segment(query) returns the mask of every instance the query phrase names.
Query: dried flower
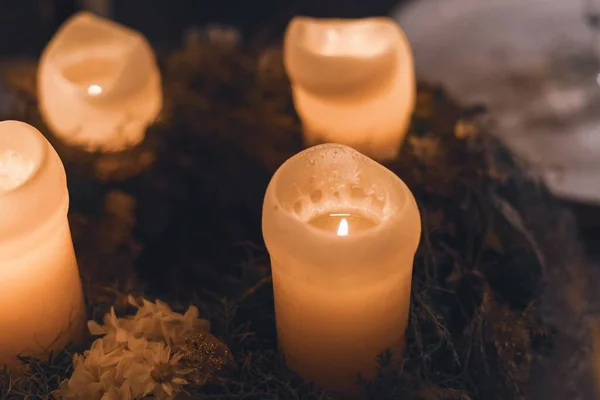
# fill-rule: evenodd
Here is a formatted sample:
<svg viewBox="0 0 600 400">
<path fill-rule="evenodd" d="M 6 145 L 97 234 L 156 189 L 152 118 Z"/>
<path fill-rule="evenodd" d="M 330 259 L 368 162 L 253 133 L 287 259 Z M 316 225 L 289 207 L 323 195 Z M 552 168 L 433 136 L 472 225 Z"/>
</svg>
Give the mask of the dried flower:
<svg viewBox="0 0 600 400">
<path fill-rule="evenodd" d="M 119 386 L 111 386 L 104 394 L 101 400 L 131 400 L 132 398 L 131 390 L 128 382 L 124 382 Z"/>
<path fill-rule="evenodd" d="M 86 351 L 83 355 L 75 355 L 73 359 L 74 370 L 71 378 L 62 382 L 58 391 L 54 393 L 57 398 L 64 399 L 80 399 L 99 400 L 107 398 L 111 388 L 120 388 L 116 393 L 121 394 L 125 389 L 121 387 L 123 382 L 123 372 L 126 367 L 124 364 L 119 365 L 122 360 L 123 353 L 122 349 L 115 349 L 107 353 L 102 339 L 97 339 L 92 345 L 90 350 Z"/>
<path fill-rule="evenodd" d="M 173 399 L 188 382 L 185 377 L 195 370 L 183 366 L 180 362 L 182 355 L 173 351 L 189 342 L 188 338 L 193 334 L 203 333 L 210 328 L 209 321 L 199 318 L 197 307 L 190 307 L 185 314 L 175 313 L 167 304 L 160 301 L 152 302 L 142 298 L 140 305 L 131 295 L 128 302 L 138 309 L 135 315 L 121 318 L 117 318 L 114 307 L 103 317 L 103 326 L 94 321 L 87 322 L 91 335 L 103 335 L 102 339 L 97 339 L 89 350 L 82 355 L 75 355 L 73 360 L 74 371 L 70 379 L 63 381 L 55 394 L 58 399 L 103 400 L 120 400 L 141 399 L 149 396 L 161 400 Z M 212 366 L 216 361 L 211 357 L 212 353 L 206 353 Z"/>
<path fill-rule="evenodd" d="M 104 324 L 103 326 L 92 320 L 88 322 L 88 329 L 92 335 L 105 335 L 104 340 L 105 350 L 116 348 L 126 343 L 132 334 L 124 320 L 117 318 L 114 307 L 111 307 L 111 311 L 104 316 Z"/>
<path fill-rule="evenodd" d="M 205 319 L 200 319 L 198 309 L 191 305 L 184 314 L 176 313 L 165 303 L 158 300 L 154 303 L 143 298 L 140 305 L 132 296 L 129 296 L 129 303 L 138 309 L 137 313 L 132 317 L 117 318 L 112 307 L 111 312 L 104 317 L 104 326 L 92 321 L 88 321 L 88 328 L 93 335 L 106 335 L 105 340 L 108 345 L 119 346 L 127 342 L 130 336 L 137 338 L 143 337 L 149 340 L 162 341 L 176 349 L 182 344 L 187 336 L 194 332 L 204 332 L 210 330 L 210 322 Z"/>
<path fill-rule="evenodd" d="M 188 383 L 184 378 L 190 371 L 182 368 L 179 362 L 181 358 L 180 354 L 171 355 L 171 349 L 163 343 L 157 342 L 151 342 L 144 354 L 144 359 L 132 363 L 125 372 L 125 376 L 131 387 L 134 396 L 139 396 L 143 397 L 151 395 L 160 400 L 172 399 L 181 391 L 181 387 Z"/>
<path fill-rule="evenodd" d="M 210 330 L 210 322 L 204 319 L 200 319 L 198 309 L 191 305 L 184 314 L 173 312 L 171 308 L 165 303 L 158 300 L 154 303 L 145 299 L 139 304 L 132 296 L 128 296 L 130 304 L 138 308 L 136 315 L 128 322 L 128 329 L 135 335 L 142 333 L 147 338 L 151 340 L 162 341 L 176 348 L 184 342 L 186 337 L 191 333 L 200 331 L 205 332 Z"/>
</svg>

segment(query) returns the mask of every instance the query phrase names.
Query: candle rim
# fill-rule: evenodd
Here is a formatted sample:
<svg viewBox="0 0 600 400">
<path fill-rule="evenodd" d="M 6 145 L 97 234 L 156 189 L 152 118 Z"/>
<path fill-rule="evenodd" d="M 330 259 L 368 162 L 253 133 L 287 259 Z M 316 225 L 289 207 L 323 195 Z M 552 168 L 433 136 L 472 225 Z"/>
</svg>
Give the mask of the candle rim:
<svg viewBox="0 0 600 400">
<path fill-rule="evenodd" d="M 324 143 L 304 150 L 292 156 L 283 164 L 278 169 L 273 176 L 267 190 L 267 196 L 271 196 L 269 200 L 276 208 L 285 220 L 286 225 L 296 224 L 296 226 L 301 225 L 303 230 L 307 231 L 324 239 L 333 239 L 337 243 L 343 241 L 347 242 L 363 240 L 387 230 L 393 230 L 395 226 L 394 222 L 401 220 L 411 205 L 411 201 L 412 195 L 408 187 L 403 180 L 391 171 L 379 163 L 349 146 L 337 143 Z M 290 167 L 296 162 L 305 158 L 309 152 L 317 153 L 325 148 L 337 149 L 350 153 L 352 156 L 377 165 L 388 175 L 397 186 L 402 195 L 402 200 L 400 206 L 396 208 L 392 215 L 378 219 L 379 223 L 370 228 L 345 237 L 341 237 L 332 232 L 321 229 L 311 225 L 308 220 L 304 221 L 296 216 L 293 211 L 283 206 L 277 195 L 278 191 L 278 179 L 285 170 Z"/>
<path fill-rule="evenodd" d="M 42 172 L 42 170 L 47 161 L 49 150 L 47 145 L 48 143 L 44 137 L 40 137 L 32 131 L 38 131 L 34 127 L 21 121 L 13 120 L 0 121 L 0 135 L 2 135 L 2 131 L 6 131 L 16 129 L 20 131 L 19 135 L 28 134 L 29 137 L 26 140 L 33 144 L 33 149 L 31 150 L 32 156 L 27 158 L 33 162 L 34 167 L 24 180 L 17 185 L 9 189 L 0 189 L 0 196 L 5 196 L 25 190 L 35 183 Z M 0 147 L 0 153 L 4 150 L 10 150 L 11 148 L 4 149 Z"/>
<path fill-rule="evenodd" d="M 296 161 L 306 151 L 319 151 L 320 147 L 329 145 L 333 149 L 349 151 L 356 157 L 368 160 L 378 166 L 373 172 L 373 179 L 379 180 L 380 173 L 386 174 L 380 177 L 385 185 L 388 177 L 395 183 L 388 191 L 395 194 L 387 200 L 394 201 L 397 205 L 389 218 L 374 227 L 343 237 L 338 236 L 334 232 L 321 229 L 297 218 L 293 210 L 294 195 L 284 204 L 277 193 L 279 184 L 283 183 L 288 185 L 287 190 L 294 190 L 294 177 L 286 177 L 287 182 L 280 180 L 284 164 L 276 171 L 267 188 L 263 205 L 262 222 L 263 239 L 272 260 L 283 260 L 297 266 L 303 265 L 302 274 L 324 274 L 342 279 L 369 266 L 381 267 L 384 274 L 398 272 L 394 269 L 397 264 L 389 262 L 390 258 L 397 259 L 412 257 L 417 249 L 422 229 L 418 206 L 409 188 L 396 174 L 370 158 L 345 145 L 329 143 L 307 149 L 290 158 L 285 164 L 296 157 Z M 378 280 L 379 272 L 373 272 L 370 279 Z M 310 182 L 310 174 L 300 174 L 305 176 Z M 297 192 L 301 197 L 304 193 Z"/>
<path fill-rule="evenodd" d="M 54 73 L 63 85 L 63 90 L 68 90 L 91 102 L 102 102 L 111 100 L 114 95 L 119 93 L 120 83 L 132 67 L 130 60 L 136 56 L 142 56 L 151 60 L 152 67 L 143 69 L 149 77 L 151 68 L 157 68 L 153 50 L 145 36 L 136 30 L 112 20 L 104 18 L 87 11 L 79 11 L 62 24 L 43 51 L 38 69 L 38 83 L 43 70 L 42 66 L 49 69 L 47 73 Z M 80 61 L 77 59 L 87 59 L 103 53 L 111 55 L 99 57 L 116 61 L 117 69 L 108 80 L 108 84 L 102 85 L 102 93 L 92 96 L 88 94 L 88 85 L 83 85 L 73 81 L 65 75 L 63 70 L 65 66 Z M 79 46 L 77 50 L 65 53 L 64 41 L 70 39 L 73 34 L 71 30 L 78 28 L 82 23 L 86 24 L 84 29 L 102 32 L 108 31 L 118 36 L 118 40 L 111 39 L 107 41 Z M 140 63 L 135 63 L 136 72 L 135 77 L 140 81 L 139 85 L 143 85 L 144 80 L 137 69 Z M 118 51 L 107 51 L 107 49 L 118 49 Z"/>
<path fill-rule="evenodd" d="M 390 33 L 398 34 L 399 26 L 395 20 L 386 16 L 380 16 L 356 18 L 320 18 L 305 16 L 295 16 L 290 22 L 286 35 L 286 40 L 291 36 L 300 39 L 292 42 L 293 45 L 320 56 L 330 58 L 353 58 L 366 55 L 361 54 L 347 53 L 343 52 L 330 54 L 326 52 L 322 51 L 323 45 L 316 46 L 308 45 L 308 42 L 313 45 L 316 40 L 308 40 L 307 33 L 309 29 L 316 29 L 327 32 L 333 30 L 339 32 L 350 31 L 372 26 L 373 27 L 388 29 Z M 369 54 L 365 57 L 380 56 L 395 49 L 393 40 L 388 40 L 381 50 L 373 54 Z M 319 32 L 318 36 L 322 36 L 324 32 Z"/>
<path fill-rule="evenodd" d="M 412 51 L 406 37 L 396 21 L 388 17 L 372 17 L 353 19 L 330 19 L 299 16 L 293 18 L 285 32 L 283 50 L 284 67 L 292 85 L 302 88 L 308 92 L 337 102 L 353 104 L 378 97 L 392 88 L 407 60 L 412 62 Z M 332 26 L 350 26 L 351 28 L 367 24 L 374 26 L 384 25 L 388 31 L 379 50 L 375 52 L 369 50 L 372 46 L 359 46 L 368 50 L 363 52 L 348 51 L 349 44 L 345 43 L 341 48 L 346 48 L 346 51 L 325 52 L 328 40 L 324 32 Z M 306 33 L 315 29 L 323 32 L 318 34 L 323 38 L 310 39 Z M 377 44 L 375 36 L 371 41 Z M 347 42 L 348 38 L 340 41 Z M 406 57 L 407 51 L 411 56 Z"/>
<path fill-rule="evenodd" d="M 59 157 L 55 150 L 45 137 L 36 127 L 23 122 L 14 120 L 0 121 L 0 128 L 19 129 L 19 134 L 27 134 L 40 152 L 33 171 L 20 185 L 7 191 L 0 192 L 0 247 L 20 239 L 22 235 L 35 230 L 58 212 L 66 214 L 69 202 L 66 173 Z M 41 194 L 38 188 L 42 190 Z"/>
</svg>

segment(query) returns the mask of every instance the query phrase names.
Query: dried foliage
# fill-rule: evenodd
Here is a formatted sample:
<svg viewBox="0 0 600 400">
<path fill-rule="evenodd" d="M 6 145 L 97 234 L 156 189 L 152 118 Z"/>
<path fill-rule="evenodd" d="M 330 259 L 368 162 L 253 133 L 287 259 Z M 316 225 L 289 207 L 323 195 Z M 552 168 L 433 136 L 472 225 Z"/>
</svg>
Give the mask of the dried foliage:
<svg viewBox="0 0 600 400">
<path fill-rule="evenodd" d="M 243 50 L 197 44 L 169 55 L 163 63 L 166 109 L 141 146 L 131 151 L 112 155 L 90 155 L 53 140 L 36 112 L 35 98 L 11 88 L 22 103 L 4 116 L 25 120 L 48 134 L 62 157 L 69 175 L 72 230 L 89 299 L 91 318 L 103 315 L 110 303 L 125 304 L 125 293 L 140 293 L 160 297 L 175 305 L 197 304 L 203 315 L 213 320 L 214 332 L 232 351 L 237 368 L 207 385 L 190 388 L 189 398 L 320 399 L 329 398 L 285 368 L 277 354 L 269 267 L 260 232 L 261 203 L 266 186 L 274 170 L 291 155 L 302 149 L 301 129 L 292 105 L 278 47 L 256 46 Z M 387 165 L 412 188 L 421 209 L 424 235 L 415 261 L 407 352 L 400 364 L 395 364 L 389 354 L 380 355 L 381 372 L 374 382 L 362 382 L 369 399 L 471 400 L 525 399 L 522 383 L 528 380 L 532 363 L 553 336 L 539 320 L 538 303 L 542 272 L 536 249 L 528 238 L 503 217 L 490 197 L 492 187 L 509 178 L 484 158 L 488 150 L 475 122 L 482 109 L 459 107 L 438 88 L 422 84 L 410 133 L 397 160 Z M 7 399 L 50 399 L 50 393 L 70 371 L 70 359 L 66 353 L 45 362 L 23 359 L 22 374 L 12 378 L 6 373 L 0 376 L 0 395 Z"/>
</svg>

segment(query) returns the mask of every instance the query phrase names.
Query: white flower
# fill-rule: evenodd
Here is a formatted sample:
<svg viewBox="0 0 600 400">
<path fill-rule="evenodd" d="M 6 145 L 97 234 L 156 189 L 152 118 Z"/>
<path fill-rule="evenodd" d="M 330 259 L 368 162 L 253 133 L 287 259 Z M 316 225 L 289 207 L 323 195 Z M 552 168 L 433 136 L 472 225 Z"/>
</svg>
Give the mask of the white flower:
<svg viewBox="0 0 600 400">
<path fill-rule="evenodd" d="M 129 296 L 129 303 L 138 309 L 137 313 L 132 317 L 117 318 L 114 309 L 104 317 L 104 326 L 92 321 L 88 321 L 88 328 L 93 335 L 105 335 L 105 346 L 116 348 L 125 345 L 130 337 L 141 338 L 157 341 L 162 341 L 176 349 L 181 345 L 189 334 L 200 332 L 206 332 L 210 330 L 210 322 L 205 319 L 200 319 L 198 309 L 191 305 L 184 314 L 173 312 L 169 306 L 159 300 L 154 303 L 143 298 L 140 305 L 132 296 Z"/>
<path fill-rule="evenodd" d="M 129 358 L 135 361 L 141 361 L 145 360 L 146 351 L 148 350 L 149 346 L 149 342 L 144 338 L 136 338 L 131 335 L 127 343 L 127 350 L 125 354 L 125 357 Z"/>
<path fill-rule="evenodd" d="M 112 387 L 118 388 L 123 383 L 123 373 L 127 366 L 119 364 L 123 359 L 123 351 L 119 348 L 106 353 L 103 339 L 97 339 L 87 351 L 82 355 L 74 355 L 73 360 L 74 371 L 71 378 L 62 382 L 58 391 L 54 393 L 57 398 L 66 399 L 103 400 L 109 399 L 105 396 Z"/>
<path fill-rule="evenodd" d="M 198 309 L 191 305 L 184 314 L 173 312 L 169 305 L 158 300 L 154 303 L 142 298 L 141 306 L 132 296 L 128 296 L 130 304 L 138 308 L 136 315 L 128 322 L 128 329 L 136 335 L 142 333 L 147 338 L 153 340 L 162 341 L 176 348 L 185 340 L 186 336 L 194 332 L 206 332 L 210 330 L 210 322 L 205 319 L 200 319 Z"/>
<path fill-rule="evenodd" d="M 186 385 L 188 382 L 183 377 L 191 371 L 182 369 L 179 364 L 181 356 L 177 354 L 171 356 L 171 351 L 170 347 L 161 342 L 149 342 L 148 347 L 144 354 L 144 358 L 129 365 L 124 375 L 128 382 L 132 390 L 134 396 L 144 397 L 150 395 L 159 400 L 168 400 L 173 399 L 181 390 L 182 385 Z"/>
<path fill-rule="evenodd" d="M 104 394 L 101 400 L 132 400 L 131 390 L 128 382 L 124 382 L 119 386 L 111 386 Z"/>
<path fill-rule="evenodd" d="M 114 307 L 111 307 L 111 311 L 104 316 L 104 325 L 100 325 L 96 322 L 92 320 L 88 321 L 88 329 L 92 335 L 105 335 L 104 340 L 105 350 L 113 349 L 124 345 L 128 340 L 132 333 L 129 331 L 125 320 L 117 318 Z"/>
<path fill-rule="evenodd" d="M 74 370 L 71 378 L 62 382 L 55 394 L 58 399 L 77 400 L 126 400 L 139 399 L 149 395 L 158 400 L 173 399 L 188 382 L 183 378 L 192 371 L 183 369 L 178 365 L 182 355 L 172 355 L 172 349 L 177 349 L 190 334 L 209 331 L 210 322 L 199 318 L 198 308 L 192 306 L 183 314 L 174 312 L 167 304 L 160 301 L 152 302 L 142 298 L 140 305 L 131 295 L 128 301 L 138 309 L 134 316 L 117 318 L 114 307 L 103 317 L 103 326 L 93 321 L 88 321 L 88 327 L 91 334 L 104 336 L 92 344 L 91 348 L 82 355 L 75 355 L 73 359 Z"/>
</svg>

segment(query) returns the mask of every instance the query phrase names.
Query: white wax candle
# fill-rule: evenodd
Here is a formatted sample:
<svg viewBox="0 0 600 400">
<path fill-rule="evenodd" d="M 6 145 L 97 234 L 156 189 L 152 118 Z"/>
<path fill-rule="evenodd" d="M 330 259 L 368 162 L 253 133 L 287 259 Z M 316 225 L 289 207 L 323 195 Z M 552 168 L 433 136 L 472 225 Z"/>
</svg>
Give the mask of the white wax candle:
<svg viewBox="0 0 600 400">
<path fill-rule="evenodd" d="M 402 352 L 408 316 L 413 260 L 421 232 L 420 217 L 416 203 L 409 189 L 395 174 L 349 147 L 337 144 L 326 144 L 309 148 L 285 162 L 274 175 L 267 189 L 263 209 L 263 234 L 271 259 L 279 346 L 289 367 L 325 388 L 347 395 L 357 390 L 353 380 L 354 374 L 359 372 L 371 379 L 376 371 L 376 356 L 389 347 L 398 354 Z"/>
<path fill-rule="evenodd" d="M 135 146 L 144 139 L 147 127 L 156 119 L 162 107 L 162 92 L 160 74 L 153 51 L 146 39 L 138 32 L 87 12 L 80 12 L 63 24 L 47 46 L 42 55 L 38 69 L 38 93 L 40 108 L 45 121 L 56 135 L 66 142 L 82 147 L 90 151 L 119 151 Z"/>
<path fill-rule="evenodd" d="M 404 33 L 394 20 L 384 17 L 349 20 L 296 17 L 289 24 L 285 35 L 284 48 L 284 64 L 292 85 L 293 98 L 296 110 L 302 121 L 306 144 L 314 144 L 318 142 L 334 142 L 348 145 L 373 158 L 383 160 L 396 157 L 407 131 L 415 104 L 416 88 L 412 51 Z"/>
<path fill-rule="evenodd" d="M 17 355 L 26 355 L 44 357 L 48 351 L 60 349 L 81 334 L 85 319 L 84 303 L 81 282 L 71 239 L 67 216 L 69 199 L 64 168 L 56 152 L 40 132 L 33 127 L 19 121 L 2 121 L 0 125 L 0 311 L 0 364 L 13 364 Z"/>
</svg>

